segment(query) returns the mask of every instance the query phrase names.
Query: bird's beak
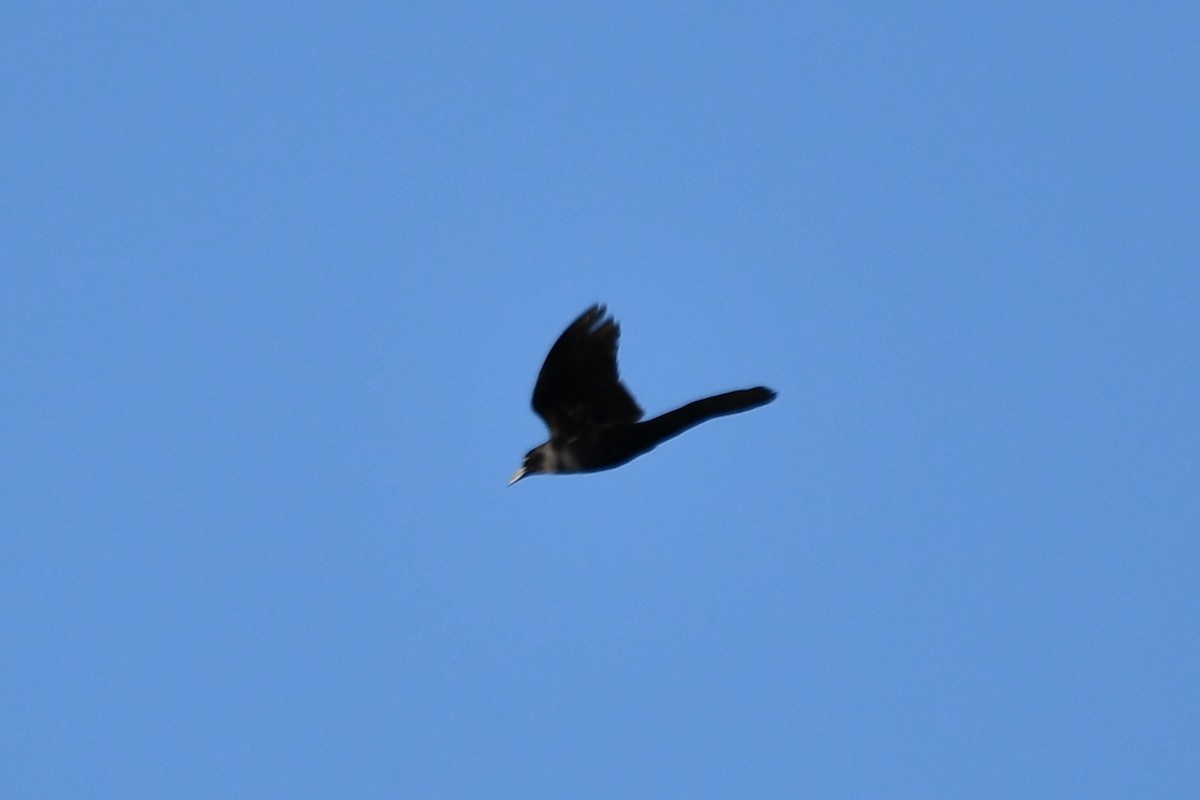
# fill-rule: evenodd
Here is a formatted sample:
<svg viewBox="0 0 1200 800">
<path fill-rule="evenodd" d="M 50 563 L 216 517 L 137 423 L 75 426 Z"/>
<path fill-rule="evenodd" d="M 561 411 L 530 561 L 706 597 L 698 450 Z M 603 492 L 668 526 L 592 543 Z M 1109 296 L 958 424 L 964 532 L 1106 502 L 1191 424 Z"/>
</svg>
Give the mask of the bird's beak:
<svg viewBox="0 0 1200 800">
<path fill-rule="evenodd" d="M 514 484 L 520 480 L 528 474 L 526 467 L 522 466 L 513 476 L 508 483 L 508 487 Z"/>
</svg>

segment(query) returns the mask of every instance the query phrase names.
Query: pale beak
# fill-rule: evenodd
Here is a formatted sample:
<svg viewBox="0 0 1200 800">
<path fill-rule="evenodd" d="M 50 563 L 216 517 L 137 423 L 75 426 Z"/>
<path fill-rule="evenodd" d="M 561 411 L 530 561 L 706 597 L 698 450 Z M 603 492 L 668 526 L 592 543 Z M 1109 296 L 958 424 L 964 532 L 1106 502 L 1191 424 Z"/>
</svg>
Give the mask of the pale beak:
<svg viewBox="0 0 1200 800">
<path fill-rule="evenodd" d="M 513 485 L 528 474 L 526 467 L 522 466 L 513 476 L 508 483 L 508 487 L 509 486 Z"/>
</svg>

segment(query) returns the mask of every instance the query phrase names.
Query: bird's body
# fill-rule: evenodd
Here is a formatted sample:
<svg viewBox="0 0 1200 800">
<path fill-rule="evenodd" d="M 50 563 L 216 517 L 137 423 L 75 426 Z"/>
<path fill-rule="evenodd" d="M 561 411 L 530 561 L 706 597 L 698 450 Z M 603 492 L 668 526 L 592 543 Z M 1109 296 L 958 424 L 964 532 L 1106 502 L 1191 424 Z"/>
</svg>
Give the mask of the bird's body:
<svg viewBox="0 0 1200 800">
<path fill-rule="evenodd" d="M 701 399 L 649 420 L 640 422 L 643 412 L 617 377 L 616 354 L 619 329 L 612 317 L 606 318 L 604 306 L 594 305 L 577 318 L 554 343 L 538 376 L 532 400 L 533 410 L 547 422 L 551 440 L 531 450 L 510 485 L 529 474 L 590 472 L 617 467 L 650 450 L 662 442 L 708 419 L 757 407 L 773 400 L 776 393 L 764 387 L 739 390 Z"/>
</svg>

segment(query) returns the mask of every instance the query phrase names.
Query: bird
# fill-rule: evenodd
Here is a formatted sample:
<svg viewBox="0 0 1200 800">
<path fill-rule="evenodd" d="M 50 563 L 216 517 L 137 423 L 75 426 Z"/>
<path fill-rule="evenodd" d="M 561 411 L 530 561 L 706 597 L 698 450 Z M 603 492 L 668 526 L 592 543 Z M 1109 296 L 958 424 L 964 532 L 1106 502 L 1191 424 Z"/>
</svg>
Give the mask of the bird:
<svg viewBox="0 0 1200 800">
<path fill-rule="evenodd" d="M 593 472 L 619 467 L 688 429 L 714 417 L 747 411 L 775 400 L 775 391 L 762 386 L 728 392 L 700 399 L 643 422 L 643 411 L 619 378 L 617 364 L 619 326 L 602 304 L 593 304 L 566 328 L 551 348 L 538 375 L 532 397 L 532 410 L 547 423 L 550 439 L 529 451 L 508 486 L 530 475 Z"/>
</svg>

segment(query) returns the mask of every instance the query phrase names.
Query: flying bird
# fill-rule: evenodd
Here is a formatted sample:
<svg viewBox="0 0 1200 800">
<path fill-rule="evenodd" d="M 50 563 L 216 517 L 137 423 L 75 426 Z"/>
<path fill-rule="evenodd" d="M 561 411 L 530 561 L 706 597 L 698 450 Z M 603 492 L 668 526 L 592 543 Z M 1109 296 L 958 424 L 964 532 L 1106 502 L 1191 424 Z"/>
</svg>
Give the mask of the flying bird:
<svg viewBox="0 0 1200 800">
<path fill-rule="evenodd" d="M 695 425 L 715 417 L 744 411 L 772 402 L 777 393 L 762 386 L 720 394 L 695 401 L 657 417 L 642 422 L 643 412 L 619 378 L 616 360 L 619 327 L 602 304 L 593 305 L 568 326 L 549 351 L 535 385 L 531 406 L 549 427 L 550 439 L 527 453 L 522 466 L 509 482 L 510 486 L 530 474 L 594 472 L 620 466 Z"/>
</svg>

